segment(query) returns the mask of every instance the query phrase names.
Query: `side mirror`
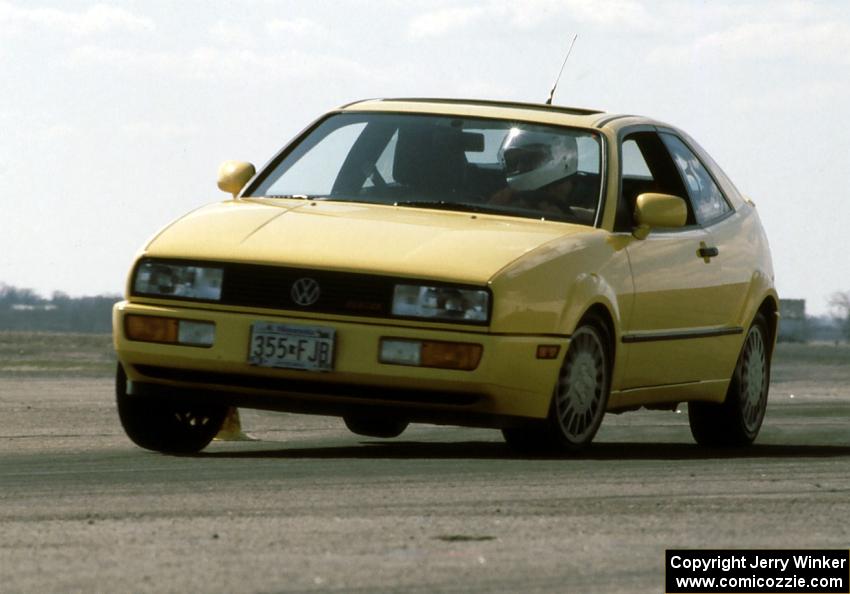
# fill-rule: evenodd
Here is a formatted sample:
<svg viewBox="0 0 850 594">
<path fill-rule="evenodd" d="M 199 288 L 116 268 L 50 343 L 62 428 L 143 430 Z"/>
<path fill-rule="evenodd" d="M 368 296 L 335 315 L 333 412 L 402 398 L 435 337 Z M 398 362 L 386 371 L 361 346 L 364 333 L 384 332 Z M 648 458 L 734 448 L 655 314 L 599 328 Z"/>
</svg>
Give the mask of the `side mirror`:
<svg viewBox="0 0 850 594">
<path fill-rule="evenodd" d="M 232 194 L 235 199 L 239 193 L 256 172 L 255 168 L 251 163 L 238 161 L 226 161 L 218 168 L 218 178 L 217 185 L 221 190 Z"/>
<path fill-rule="evenodd" d="M 644 239 L 653 228 L 676 228 L 685 226 L 687 218 L 687 207 L 685 201 L 681 198 L 673 195 L 656 193 L 642 193 L 636 199 L 635 217 L 638 226 L 633 231 L 634 236 L 639 239 Z"/>
</svg>

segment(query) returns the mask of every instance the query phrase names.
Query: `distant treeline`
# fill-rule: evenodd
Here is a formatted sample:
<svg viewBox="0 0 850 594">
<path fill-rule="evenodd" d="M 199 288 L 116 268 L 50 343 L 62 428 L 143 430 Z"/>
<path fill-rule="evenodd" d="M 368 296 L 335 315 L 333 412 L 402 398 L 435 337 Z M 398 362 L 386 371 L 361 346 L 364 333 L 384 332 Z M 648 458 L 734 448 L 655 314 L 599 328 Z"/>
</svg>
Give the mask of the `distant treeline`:
<svg viewBox="0 0 850 594">
<path fill-rule="evenodd" d="M 846 321 L 829 316 L 806 316 L 805 318 L 797 319 L 780 318 L 779 333 L 778 338 L 780 342 L 802 342 L 823 341 L 832 342 L 847 341 L 850 337 L 847 331 Z"/>
<path fill-rule="evenodd" d="M 37 331 L 92 333 L 106 333 L 111 331 L 111 306 L 122 297 L 115 295 L 107 295 L 87 297 L 71 297 L 61 292 L 54 292 L 51 298 L 44 298 L 30 289 L 21 289 L 0 283 L 0 330 Z"/>
</svg>

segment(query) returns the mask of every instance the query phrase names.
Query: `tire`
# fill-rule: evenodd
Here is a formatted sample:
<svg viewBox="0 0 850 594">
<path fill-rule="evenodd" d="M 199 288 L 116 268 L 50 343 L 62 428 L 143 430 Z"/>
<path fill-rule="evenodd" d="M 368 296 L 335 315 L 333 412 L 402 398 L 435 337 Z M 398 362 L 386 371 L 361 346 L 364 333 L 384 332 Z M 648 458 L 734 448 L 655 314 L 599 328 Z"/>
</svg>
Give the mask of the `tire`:
<svg viewBox="0 0 850 594">
<path fill-rule="evenodd" d="M 764 314 L 758 313 L 749 328 L 723 403 L 692 402 L 688 404 L 690 429 L 696 442 L 704 446 L 747 446 L 753 443 L 759 432 L 766 412 L 770 375 L 769 329 Z"/>
<path fill-rule="evenodd" d="M 210 443 L 222 426 L 227 410 L 227 406 L 175 400 L 171 401 L 164 398 L 149 396 L 135 396 L 127 394 L 127 381 L 125 372 L 119 363 L 116 376 L 116 401 L 119 418 L 126 434 L 132 442 L 143 448 L 154 451 L 173 454 L 189 454 L 199 452 Z"/>
<path fill-rule="evenodd" d="M 548 451 L 559 453 L 580 451 L 590 444 L 598 431 L 605 413 L 610 392 L 612 363 L 610 353 L 610 338 L 603 324 L 592 318 L 579 326 L 573 334 L 554 390 L 547 420 L 519 427 L 505 428 L 502 432 L 507 444 L 513 449 L 521 453 Z"/>
<path fill-rule="evenodd" d="M 347 428 L 352 432 L 358 435 L 381 438 L 392 438 L 397 437 L 402 434 L 409 424 L 408 421 L 390 417 L 372 417 L 365 415 L 352 415 L 344 417 L 344 421 Z"/>
</svg>

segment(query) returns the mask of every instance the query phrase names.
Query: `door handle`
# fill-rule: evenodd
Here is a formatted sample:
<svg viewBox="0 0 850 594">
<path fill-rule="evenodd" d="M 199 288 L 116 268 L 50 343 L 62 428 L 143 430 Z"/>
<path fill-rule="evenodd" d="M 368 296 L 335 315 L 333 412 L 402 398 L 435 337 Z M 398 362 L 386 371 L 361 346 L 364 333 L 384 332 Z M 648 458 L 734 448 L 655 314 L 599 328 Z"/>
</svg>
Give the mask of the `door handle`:
<svg viewBox="0 0 850 594">
<path fill-rule="evenodd" d="M 719 249 L 713 246 L 709 247 L 702 241 L 698 250 L 698 256 L 704 259 L 707 264 L 710 260 L 710 259 L 719 255 Z"/>
</svg>

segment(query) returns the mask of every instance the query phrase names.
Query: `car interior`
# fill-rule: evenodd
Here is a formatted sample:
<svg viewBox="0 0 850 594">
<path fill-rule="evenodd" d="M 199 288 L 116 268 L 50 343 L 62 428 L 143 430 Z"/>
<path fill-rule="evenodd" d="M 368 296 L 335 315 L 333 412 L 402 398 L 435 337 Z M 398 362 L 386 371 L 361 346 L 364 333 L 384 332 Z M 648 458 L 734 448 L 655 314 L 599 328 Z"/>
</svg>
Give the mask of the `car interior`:
<svg viewBox="0 0 850 594">
<path fill-rule="evenodd" d="M 489 197 L 509 187 L 499 162 L 489 163 L 469 160 L 468 154 L 484 151 L 484 137 L 482 133 L 466 131 L 457 128 L 426 125 L 407 125 L 398 127 L 392 164 L 391 182 L 375 170 L 378 166 L 369 166 L 371 184 L 363 184 L 370 195 L 397 198 L 408 198 L 412 189 L 417 199 L 450 200 L 455 197 L 458 201 L 486 204 Z M 581 171 L 573 175 L 573 185 L 568 200 L 571 218 L 585 224 L 593 224 L 599 193 L 599 174 Z"/>
<path fill-rule="evenodd" d="M 633 142 L 639 151 L 639 156 L 642 160 L 642 167 L 623 165 L 623 174 L 621 178 L 621 192 L 616 215 L 614 231 L 629 232 L 636 226 L 634 215 L 637 198 L 640 194 L 648 192 L 664 193 L 678 196 L 684 199 L 688 210 L 686 225 L 693 225 L 697 222 L 683 181 L 663 142 L 656 133 L 647 131 L 630 134 L 623 139 L 624 149 L 629 142 Z M 643 170 L 638 175 L 634 172 L 638 170 Z"/>
</svg>

